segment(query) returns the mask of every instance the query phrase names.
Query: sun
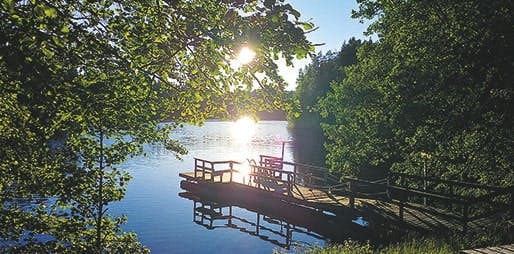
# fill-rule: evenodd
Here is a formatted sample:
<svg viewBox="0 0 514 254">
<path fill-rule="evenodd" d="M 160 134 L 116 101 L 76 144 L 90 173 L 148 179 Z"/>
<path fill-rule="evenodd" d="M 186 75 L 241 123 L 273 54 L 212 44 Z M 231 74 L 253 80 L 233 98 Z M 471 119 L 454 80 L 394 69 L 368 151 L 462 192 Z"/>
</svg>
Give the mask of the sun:
<svg viewBox="0 0 514 254">
<path fill-rule="evenodd" d="M 243 65 L 250 63 L 255 57 L 256 55 L 255 51 L 251 50 L 249 47 L 245 46 L 241 48 L 239 52 L 236 60 L 238 64 Z"/>
<path fill-rule="evenodd" d="M 240 118 L 232 124 L 231 129 L 232 136 L 239 142 L 242 143 L 249 143 L 251 140 L 255 132 L 256 128 L 256 122 L 251 118 L 247 116 L 245 116 Z"/>
</svg>

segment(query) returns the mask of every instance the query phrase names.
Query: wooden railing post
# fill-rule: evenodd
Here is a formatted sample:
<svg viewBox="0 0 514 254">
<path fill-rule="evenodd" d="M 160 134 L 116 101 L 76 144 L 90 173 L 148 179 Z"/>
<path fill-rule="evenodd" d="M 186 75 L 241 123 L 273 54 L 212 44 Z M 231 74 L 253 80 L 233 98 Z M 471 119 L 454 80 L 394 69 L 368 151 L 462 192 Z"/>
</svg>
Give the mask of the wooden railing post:
<svg viewBox="0 0 514 254">
<path fill-rule="evenodd" d="M 401 190 L 401 193 L 399 203 L 399 216 L 402 221 L 403 221 L 404 217 L 404 204 L 406 197 L 405 190 Z"/>
<path fill-rule="evenodd" d="M 355 207 L 355 196 L 353 190 L 353 188 L 351 180 L 348 182 L 349 196 L 349 205 L 351 209 L 354 209 Z"/>
<path fill-rule="evenodd" d="M 292 176 L 291 174 L 287 174 L 288 188 L 288 196 L 292 197 L 293 196 L 292 193 Z"/>
<path fill-rule="evenodd" d="M 195 160 L 194 174 L 195 180 L 197 177 L 198 167 L 197 169 L 198 165 L 198 162 L 197 164 L 198 159 L 196 157 Z"/>
<path fill-rule="evenodd" d="M 229 206 L 229 211 L 228 224 L 231 225 L 232 225 L 232 216 L 233 218 L 232 213 L 232 206 Z"/>
<path fill-rule="evenodd" d="M 233 179 L 233 163 L 232 160 L 229 164 L 230 168 L 230 183 L 232 183 Z M 223 177 L 222 175 L 221 177 Z"/>
<path fill-rule="evenodd" d="M 260 215 L 261 214 L 257 213 L 257 217 L 256 230 L 256 235 L 259 235 L 260 221 Z"/>
<path fill-rule="evenodd" d="M 392 200 L 390 189 L 389 187 L 390 187 L 393 181 L 392 180 L 392 174 L 393 173 L 389 172 L 387 177 L 386 186 L 386 195 L 388 200 Z"/>
<path fill-rule="evenodd" d="M 510 189 L 510 211 L 511 217 L 514 217 L 514 186 L 511 186 Z"/>
<path fill-rule="evenodd" d="M 404 217 L 404 203 L 406 202 L 406 198 L 407 199 L 405 190 L 402 190 L 401 192 L 399 206 L 399 216 L 402 221 Z M 404 175 L 400 175 L 400 185 L 402 188 L 406 188 L 405 183 L 405 177 Z"/>
<path fill-rule="evenodd" d="M 294 184 L 298 183 L 296 181 L 297 170 L 297 167 L 298 166 L 294 165 L 293 170 L 294 174 L 293 179 Z"/>
<path fill-rule="evenodd" d="M 423 191 L 426 192 L 427 190 L 428 183 L 427 180 L 426 172 L 424 169 L 423 182 Z M 427 197 L 425 196 L 423 196 L 423 204 L 426 208 L 427 204 Z"/>
<path fill-rule="evenodd" d="M 202 160 L 202 179 L 205 180 L 206 179 L 205 176 L 205 160 Z"/>
<path fill-rule="evenodd" d="M 214 182 L 214 178 L 215 174 L 214 164 L 212 162 L 210 163 L 211 169 L 210 167 L 211 171 L 211 177 L 210 181 L 213 182 Z"/>
<path fill-rule="evenodd" d="M 469 204 L 467 203 L 465 203 L 462 208 L 462 212 L 463 216 L 462 219 L 462 230 L 464 234 L 467 232 L 467 226 L 469 218 Z"/>
</svg>

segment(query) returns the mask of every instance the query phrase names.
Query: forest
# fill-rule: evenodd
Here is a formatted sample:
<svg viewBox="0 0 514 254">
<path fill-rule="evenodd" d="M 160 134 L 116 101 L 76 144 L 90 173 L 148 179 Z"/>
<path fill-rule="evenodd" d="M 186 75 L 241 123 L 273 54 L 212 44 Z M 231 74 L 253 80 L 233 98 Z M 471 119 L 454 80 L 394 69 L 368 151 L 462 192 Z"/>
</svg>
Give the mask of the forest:
<svg viewBox="0 0 514 254">
<path fill-rule="evenodd" d="M 421 175 L 421 167 L 426 166 L 430 176 L 510 187 L 514 183 L 513 156 L 514 120 L 514 79 L 512 71 L 514 64 L 511 52 L 513 47 L 512 18 L 512 4 L 507 1 L 464 1 L 454 2 L 432 1 L 401 2 L 397 1 L 360 1 L 360 8 L 353 13 L 354 18 L 374 20 L 367 33 L 379 35 L 376 42 L 351 39 L 343 43 L 340 52 L 319 53 L 300 74 L 295 96 L 297 112 L 290 113 L 291 121 L 296 128 L 322 128 L 325 139 L 326 162 L 332 169 L 346 175 L 358 175 L 369 178 L 378 178 L 390 171 Z"/>
<path fill-rule="evenodd" d="M 300 74 L 289 119 L 296 132 L 305 140 L 304 146 L 316 147 L 302 156 L 312 161 L 318 160 L 307 156 L 321 149 L 324 156 L 321 161 L 330 167 L 331 171 L 344 176 L 354 176 L 375 181 L 396 173 L 509 188 L 514 185 L 514 59 L 512 53 L 514 39 L 512 1 L 379 1 L 361 0 L 359 9 L 353 11 L 353 18 L 372 21 L 366 33 L 377 36 L 376 41 L 362 41 L 351 38 L 344 42 L 339 52 L 319 53 Z M 322 253 L 393 253 L 453 253 L 472 246 L 489 246 L 513 241 L 511 228 L 509 220 L 500 218 L 480 233 L 462 236 L 459 232 L 446 232 L 428 240 L 414 236 L 400 244 L 373 250 L 371 246 L 349 243 L 312 251 Z M 479 192 L 463 188 L 451 193 L 472 198 L 479 196 Z M 420 189 L 426 188 L 426 182 L 408 182 L 409 187 Z M 432 186 L 437 191 L 448 191 L 448 185 Z M 312 139 L 304 138 L 317 132 L 318 137 Z"/>
</svg>

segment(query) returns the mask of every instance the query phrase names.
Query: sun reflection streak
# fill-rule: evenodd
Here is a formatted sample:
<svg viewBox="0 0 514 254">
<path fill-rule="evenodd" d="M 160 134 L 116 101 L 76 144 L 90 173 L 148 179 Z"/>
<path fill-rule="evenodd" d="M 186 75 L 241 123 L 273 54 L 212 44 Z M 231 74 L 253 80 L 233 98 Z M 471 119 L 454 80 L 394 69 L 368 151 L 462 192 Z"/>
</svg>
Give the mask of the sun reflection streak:
<svg viewBox="0 0 514 254">
<path fill-rule="evenodd" d="M 231 133 L 233 138 L 239 143 L 243 143 L 245 144 L 250 143 L 255 133 L 256 129 L 256 123 L 252 118 L 246 116 L 239 119 L 231 125 Z"/>
</svg>

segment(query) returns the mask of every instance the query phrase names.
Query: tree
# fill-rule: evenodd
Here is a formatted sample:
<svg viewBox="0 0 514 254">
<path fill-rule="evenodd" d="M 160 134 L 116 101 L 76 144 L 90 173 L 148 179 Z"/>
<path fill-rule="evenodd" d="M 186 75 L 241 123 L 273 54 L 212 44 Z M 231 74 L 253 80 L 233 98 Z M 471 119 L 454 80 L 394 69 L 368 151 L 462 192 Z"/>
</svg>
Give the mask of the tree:
<svg viewBox="0 0 514 254">
<path fill-rule="evenodd" d="M 486 2 L 470 0 L 454 2 L 438 1 L 372 1 L 362 0 L 358 11 L 354 12 L 355 17 L 375 20 L 368 31 L 378 33 L 380 40 L 374 44 L 360 49 L 358 55 L 358 64 L 347 69 L 348 78 L 332 86 L 334 90 L 323 102 L 324 114 L 335 118 L 337 123 L 323 127 L 329 138 L 329 161 L 333 167 L 347 173 L 357 174 L 367 170 L 376 171 L 392 170 L 420 174 L 421 165 L 426 162 L 432 175 L 498 185 L 510 185 L 514 183 L 512 154 L 514 93 L 513 89 L 512 56 L 506 53 L 512 49 L 512 2 L 499 0 Z"/>
<path fill-rule="evenodd" d="M 292 103 L 296 109 L 289 112 L 289 121 L 294 128 L 293 133 L 295 136 L 295 140 L 302 149 L 298 153 L 297 157 L 301 162 L 319 164 L 324 164 L 325 155 L 323 145 L 325 138 L 321 129 L 320 123 L 325 122 L 333 122 L 329 119 L 322 119 L 319 114 L 318 103 L 320 99 L 325 97 L 330 90 L 330 83 L 335 82 L 339 82 L 346 77 L 344 67 L 352 65 L 356 63 L 356 52 L 358 47 L 362 45 L 361 41 L 351 37 L 348 42 L 344 42 L 339 52 L 328 52 L 323 55 L 320 51 L 317 56 L 313 57 L 312 62 L 301 71 L 297 80 L 297 87 L 295 93 L 295 97 Z"/>
<path fill-rule="evenodd" d="M 273 94 L 282 94 L 284 84 L 276 72 L 275 59 L 282 55 L 290 65 L 294 56 L 302 58 L 313 48 L 305 39 L 304 32 L 312 28 L 312 24 L 299 21 L 299 13 L 283 1 L 96 1 L 73 1 L 2 1 L 0 7 L 0 102 L 3 106 L 0 110 L 0 198 L 3 205 L 0 211 L 0 248 L 4 251 L 49 252 L 86 252 L 90 253 L 113 252 L 146 252 L 133 233 L 122 233 L 120 226 L 126 218 L 110 216 L 108 212 L 109 203 L 123 198 L 129 175 L 115 167 L 129 157 L 141 154 L 143 143 L 162 142 L 178 156 L 186 151 L 175 141 L 167 134 L 183 122 L 201 123 L 208 116 L 227 111 L 228 99 L 242 90 L 250 90 L 258 72 L 267 78 L 257 79 L 262 91 L 262 100 L 273 101 Z M 230 61 L 242 45 L 252 47 L 258 56 L 250 64 L 236 68 L 232 67 Z M 158 125 L 161 119 L 172 119 L 174 124 Z M 277 100 L 268 104 L 276 106 L 281 103 Z"/>
</svg>

